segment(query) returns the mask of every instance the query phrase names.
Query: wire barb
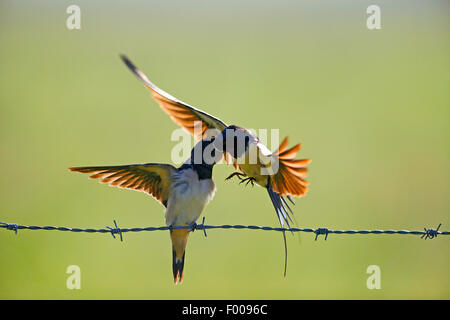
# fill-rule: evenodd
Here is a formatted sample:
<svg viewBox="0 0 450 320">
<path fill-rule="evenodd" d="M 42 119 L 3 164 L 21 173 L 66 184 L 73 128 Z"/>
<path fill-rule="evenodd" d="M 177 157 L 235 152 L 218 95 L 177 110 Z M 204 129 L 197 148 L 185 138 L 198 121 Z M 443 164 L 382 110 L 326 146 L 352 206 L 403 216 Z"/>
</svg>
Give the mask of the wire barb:
<svg viewBox="0 0 450 320">
<path fill-rule="evenodd" d="M 437 237 L 439 233 L 439 229 L 441 225 L 441 222 L 436 229 L 429 228 L 431 229 L 424 228 L 425 232 L 422 236 L 421 238 L 425 240 L 428 239 L 432 239 Z"/>
<path fill-rule="evenodd" d="M 17 235 L 19 227 L 17 224 L 11 224 L 3 222 L 0 222 L 0 227 L 3 227 L 7 229 L 8 230 L 14 230 L 15 234 Z"/>
<path fill-rule="evenodd" d="M 326 228 L 319 228 L 315 230 L 314 231 L 315 235 L 316 233 L 315 240 L 316 242 L 318 237 L 318 236 L 322 234 L 325 234 L 325 239 L 326 241 L 329 233 L 329 230 Z"/>
<path fill-rule="evenodd" d="M 115 235 L 117 232 L 120 236 L 120 240 L 121 242 L 123 241 L 122 232 L 122 231 L 118 226 L 116 222 L 116 220 L 113 220 L 115 227 L 116 228 L 112 228 L 108 226 L 105 227 L 107 228 L 111 231 L 110 232 L 114 239 L 116 239 Z"/>
<path fill-rule="evenodd" d="M 195 223 L 189 224 L 190 228 L 188 232 L 193 232 L 198 229 L 201 230 L 203 230 L 205 237 L 207 237 L 205 226 L 205 217 L 203 217 L 202 224 L 198 224 L 194 222 Z M 181 228 L 183 228 L 182 226 Z"/>
<path fill-rule="evenodd" d="M 199 229 L 202 229 L 204 233 L 205 239 L 207 236 L 205 225 L 205 217 L 203 217 L 202 222 L 201 226 L 200 224 L 201 228 Z"/>
</svg>

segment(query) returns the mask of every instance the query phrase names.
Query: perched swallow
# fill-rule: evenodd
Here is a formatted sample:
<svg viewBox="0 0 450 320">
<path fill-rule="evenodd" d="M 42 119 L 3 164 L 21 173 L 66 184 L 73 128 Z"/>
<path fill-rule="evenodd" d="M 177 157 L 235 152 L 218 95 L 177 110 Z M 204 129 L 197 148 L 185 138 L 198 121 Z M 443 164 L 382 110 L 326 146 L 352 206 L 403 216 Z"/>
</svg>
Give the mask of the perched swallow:
<svg viewBox="0 0 450 320">
<path fill-rule="evenodd" d="M 300 197 L 305 195 L 308 189 L 309 182 L 305 180 L 307 173 L 307 166 L 311 161 L 310 159 L 294 160 L 300 148 L 300 143 L 288 149 L 288 141 L 287 136 L 275 152 L 271 152 L 265 145 L 261 143 L 258 137 L 246 129 L 235 125 L 229 126 L 219 119 L 203 111 L 189 105 L 177 99 L 159 88 L 149 80 L 147 76 L 141 71 L 125 56 L 121 55 L 122 60 L 137 77 L 151 92 L 152 96 L 161 107 L 172 119 L 176 123 L 199 139 L 211 136 L 221 136 L 221 144 L 217 138 L 215 144 L 217 149 L 223 151 L 225 160 L 229 162 L 228 154 L 234 159 L 233 164 L 242 171 L 231 174 L 227 179 L 237 176 L 242 182 L 255 183 L 266 188 L 277 215 L 280 224 L 283 228 L 285 223 L 290 227 L 291 218 L 289 213 L 294 214 L 284 196 L 293 202 L 290 196 Z M 285 248 L 285 273 L 286 275 L 287 251 L 285 233 L 283 233 Z M 256 161 L 252 162 L 248 161 L 252 153 L 257 155 Z M 269 164 L 276 164 L 276 170 L 269 168 Z M 238 148 L 239 141 L 242 142 L 243 148 Z M 231 138 L 234 142 L 231 146 L 228 142 Z M 200 128 L 195 127 L 200 123 Z"/>
<path fill-rule="evenodd" d="M 214 159 L 215 148 L 212 148 L 210 159 L 197 156 L 198 154 L 203 155 L 207 147 L 213 142 L 214 138 L 208 138 L 197 143 L 191 152 L 191 157 L 178 168 L 168 164 L 160 164 L 154 163 L 127 165 L 111 166 L 78 167 L 70 168 L 71 171 L 93 174 L 90 178 L 100 178 L 100 182 L 119 187 L 145 192 L 157 199 L 165 208 L 165 218 L 167 226 L 189 226 L 194 227 L 196 222 L 204 208 L 213 198 L 216 188 L 212 178 L 212 171 L 215 164 Z M 185 252 L 190 229 L 169 229 L 172 243 L 173 265 L 173 275 L 175 284 L 182 283 L 184 270 Z"/>
</svg>

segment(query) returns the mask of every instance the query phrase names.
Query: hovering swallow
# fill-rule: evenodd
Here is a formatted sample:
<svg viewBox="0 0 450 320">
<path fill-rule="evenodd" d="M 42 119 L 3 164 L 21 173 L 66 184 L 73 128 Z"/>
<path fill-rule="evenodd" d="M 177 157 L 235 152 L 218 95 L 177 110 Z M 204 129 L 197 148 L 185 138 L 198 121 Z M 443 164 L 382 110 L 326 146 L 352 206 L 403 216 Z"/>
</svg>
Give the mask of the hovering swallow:
<svg viewBox="0 0 450 320">
<path fill-rule="evenodd" d="M 277 215 L 280 225 L 284 228 L 285 222 L 289 228 L 291 217 L 289 213 L 294 214 L 285 198 L 292 202 L 291 196 L 301 197 L 305 195 L 308 189 L 309 182 L 305 180 L 307 173 L 307 167 L 311 159 L 294 160 L 301 147 L 300 143 L 288 149 L 288 138 L 286 137 L 275 152 L 271 152 L 256 136 L 246 129 L 235 125 L 229 126 L 219 119 L 203 111 L 189 105 L 177 99 L 159 88 L 149 80 L 145 74 L 141 71 L 125 56 L 121 55 L 122 60 L 137 77 L 151 92 L 152 96 L 160 106 L 171 118 L 175 122 L 198 139 L 202 139 L 211 136 L 217 136 L 222 138 L 215 140 L 216 148 L 224 152 L 224 159 L 229 163 L 229 154 L 233 159 L 234 167 L 242 172 L 233 172 L 227 179 L 237 176 L 242 182 L 255 183 L 266 188 Z M 285 250 L 285 275 L 287 262 L 287 250 L 285 234 L 283 231 Z M 256 161 L 250 162 L 251 154 L 256 154 Z M 276 164 L 275 170 L 267 164 Z M 237 148 L 241 141 L 244 148 Z M 233 143 L 229 144 L 230 138 Z"/>
<path fill-rule="evenodd" d="M 210 138 L 202 140 L 195 145 L 188 160 L 178 168 L 168 164 L 149 163 L 145 164 L 110 166 L 78 167 L 70 168 L 71 171 L 93 174 L 90 178 L 100 178 L 100 182 L 115 186 L 144 192 L 152 196 L 165 207 L 165 215 L 166 225 L 170 227 L 177 226 L 190 226 L 194 228 L 196 222 L 204 208 L 212 199 L 216 190 L 212 177 L 212 171 L 215 164 L 214 159 L 215 148 L 209 147 L 211 155 L 207 157 L 203 157 L 206 148 L 215 140 Z M 190 229 L 170 229 L 170 235 L 172 243 L 173 265 L 173 275 L 175 284 L 182 283 L 184 270 L 185 252 Z"/>
</svg>

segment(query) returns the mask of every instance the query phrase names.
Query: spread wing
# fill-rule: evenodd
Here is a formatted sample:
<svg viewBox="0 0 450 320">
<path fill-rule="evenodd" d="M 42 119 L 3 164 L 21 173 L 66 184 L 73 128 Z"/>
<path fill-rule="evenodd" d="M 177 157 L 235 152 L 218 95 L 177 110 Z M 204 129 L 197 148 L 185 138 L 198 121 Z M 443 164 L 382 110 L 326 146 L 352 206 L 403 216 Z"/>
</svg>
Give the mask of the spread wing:
<svg viewBox="0 0 450 320">
<path fill-rule="evenodd" d="M 100 182 L 110 184 L 108 185 L 145 192 L 151 195 L 158 200 L 166 207 L 173 174 L 178 170 L 170 164 L 156 164 L 150 163 L 148 164 L 141 164 L 116 166 L 78 167 L 70 168 L 69 170 L 77 172 L 93 174 L 89 177 L 94 179 L 101 178 Z"/>
<path fill-rule="evenodd" d="M 142 81 L 147 88 L 151 91 L 152 96 L 166 113 L 170 116 L 172 120 L 193 135 L 199 140 L 219 134 L 219 133 L 228 126 L 219 119 L 207 113 L 193 107 L 177 99 L 159 88 L 149 80 L 145 74 L 141 71 L 125 56 L 121 54 L 121 58 L 131 71 L 135 74 L 138 79 Z M 194 127 L 198 124 L 198 128 Z M 199 134 L 196 135 L 197 131 Z"/>
</svg>

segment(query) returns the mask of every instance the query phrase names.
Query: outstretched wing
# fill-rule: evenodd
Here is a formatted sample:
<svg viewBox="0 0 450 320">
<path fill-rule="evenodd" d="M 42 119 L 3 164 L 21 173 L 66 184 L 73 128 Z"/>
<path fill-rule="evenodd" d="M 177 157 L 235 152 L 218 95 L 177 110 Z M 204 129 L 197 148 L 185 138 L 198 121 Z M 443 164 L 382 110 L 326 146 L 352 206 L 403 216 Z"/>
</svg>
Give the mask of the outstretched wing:
<svg viewBox="0 0 450 320">
<path fill-rule="evenodd" d="M 172 120 L 193 135 L 199 140 L 219 134 L 219 133 L 228 126 L 219 119 L 214 117 L 179 100 L 159 88 L 150 81 L 145 74 L 141 71 L 125 56 L 121 54 L 121 58 L 128 67 L 144 84 L 151 92 L 152 96 L 166 113 L 170 116 Z M 200 127 L 195 128 L 196 124 Z M 196 135 L 197 131 L 199 134 Z"/>
<path fill-rule="evenodd" d="M 166 207 L 173 174 L 178 170 L 170 164 L 158 164 L 150 163 L 148 164 L 140 164 L 115 166 L 79 167 L 69 168 L 69 170 L 84 173 L 94 174 L 89 177 L 94 179 L 101 178 L 100 182 L 110 184 L 108 185 L 145 192 L 151 195 L 158 200 Z"/>
</svg>

